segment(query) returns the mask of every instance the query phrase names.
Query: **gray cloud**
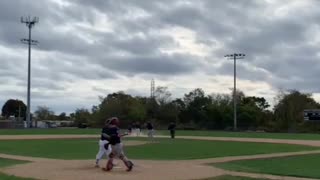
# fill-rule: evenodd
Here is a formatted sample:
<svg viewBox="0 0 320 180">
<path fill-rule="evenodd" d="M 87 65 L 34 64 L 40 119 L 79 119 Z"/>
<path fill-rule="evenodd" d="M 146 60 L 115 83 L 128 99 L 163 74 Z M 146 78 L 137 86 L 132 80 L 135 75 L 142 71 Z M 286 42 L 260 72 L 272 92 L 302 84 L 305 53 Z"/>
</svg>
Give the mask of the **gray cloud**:
<svg viewBox="0 0 320 180">
<path fill-rule="evenodd" d="M 143 73 L 154 74 L 160 74 L 164 76 L 176 75 L 189 73 L 201 67 L 203 65 L 195 57 L 189 54 L 178 54 L 170 55 L 160 54 L 162 55 L 150 56 L 138 56 L 120 57 L 116 57 L 109 61 L 105 61 L 106 66 L 118 71 L 131 75 Z"/>
<path fill-rule="evenodd" d="M 90 100 L 102 92 L 103 86 L 102 82 L 107 82 L 113 80 L 122 81 L 121 77 L 138 77 L 144 79 L 152 77 L 156 77 L 170 84 L 173 77 L 195 78 L 197 73 L 208 73 L 208 80 L 211 75 L 233 76 L 233 64 L 222 57 L 228 53 L 241 52 L 247 54 L 246 58 L 237 64 L 238 72 L 238 78 L 252 81 L 253 83 L 266 82 L 274 88 L 295 89 L 311 92 L 319 93 L 320 91 L 316 83 L 320 75 L 318 59 L 319 41 L 317 37 L 319 33 L 319 21 L 320 13 L 317 8 L 320 2 L 315 0 L 297 1 L 276 1 L 270 4 L 266 1 L 243 0 L 205 0 L 196 2 L 191 0 L 163 0 L 159 1 L 139 0 L 124 1 L 87 0 L 63 1 L 68 5 L 61 5 L 52 0 L 34 2 L 21 0 L 2 0 L 0 4 L 0 19 L 2 23 L 0 30 L 0 83 L 4 90 L 0 91 L 0 102 L 9 97 L 25 97 L 27 60 L 26 53 L 27 46 L 20 44 L 20 38 L 27 37 L 27 28 L 19 22 L 21 16 L 40 16 L 40 21 L 33 30 L 33 38 L 40 42 L 39 46 L 33 47 L 32 66 L 32 85 L 34 91 L 33 96 L 35 105 L 47 103 L 58 111 L 65 108 L 72 110 L 76 105 L 84 106 L 86 100 L 93 104 L 98 99 Z M 183 47 L 174 37 L 181 34 L 170 34 L 170 29 L 179 27 L 186 29 L 195 34 L 193 45 L 187 47 L 204 46 L 209 50 L 204 57 L 193 54 L 193 50 L 187 51 L 174 51 Z M 69 99 L 68 105 L 59 106 L 57 99 L 63 99 L 70 94 L 67 86 L 84 85 L 72 93 L 78 96 Z M 171 90 L 177 94 L 184 94 L 186 90 L 181 83 Z M 81 91 L 85 86 L 82 82 L 88 82 L 92 83 L 86 92 Z M 141 95 L 140 91 L 127 87 L 128 92 Z M 173 50 L 169 55 L 164 50 Z M 213 83 L 221 84 L 220 79 Z M 109 25 L 100 25 L 104 22 Z M 257 92 L 264 96 L 263 92 Z M 188 43 L 192 40 L 186 39 Z"/>
</svg>

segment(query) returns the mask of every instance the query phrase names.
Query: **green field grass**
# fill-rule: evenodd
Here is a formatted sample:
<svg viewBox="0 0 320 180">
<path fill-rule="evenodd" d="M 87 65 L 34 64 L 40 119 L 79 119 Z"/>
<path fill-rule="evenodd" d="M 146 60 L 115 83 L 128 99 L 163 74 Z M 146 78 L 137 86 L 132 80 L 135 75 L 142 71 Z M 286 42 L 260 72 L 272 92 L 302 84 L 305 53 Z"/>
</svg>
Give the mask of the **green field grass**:
<svg viewBox="0 0 320 180">
<path fill-rule="evenodd" d="M 226 163 L 214 164 L 214 166 L 225 169 L 235 171 L 239 171 L 259 173 L 279 175 L 290 176 L 302 177 L 315 178 L 320 178 L 319 166 L 320 158 L 320 154 L 315 154 L 313 155 L 306 155 L 286 157 L 276 158 L 264 159 L 254 160 L 238 161 L 230 162 Z"/>
<path fill-rule="evenodd" d="M 15 176 L 7 175 L 3 173 L 0 172 L 0 179 L 3 180 L 35 180 L 37 179 L 28 178 L 24 178 Z"/>
<path fill-rule="evenodd" d="M 126 146 L 125 150 L 129 158 L 138 159 L 171 160 L 196 159 L 211 158 L 215 157 L 232 156 L 256 154 L 262 154 L 280 152 L 293 152 L 305 150 L 313 150 L 318 148 L 313 147 L 294 145 L 282 144 L 260 143 L 238 142 L 211 141 L 199 140 L 171 139 L 157 138 L 158 143 L 152 143 L 136 146 Z M 0 153 L 20 155 L 38 157 L 42 157 L 58 159 L 94 159 L 98 149 L 98 141 L 95 139 L 77 139 L 75 140 L 62 139 L 58 140 L 6 140 L 0 141 Z M 145 138 L 131 138 L 127 140 L 148 140 Z"/>
<path fill-rule="evenodd" d="M 18 164 L 27 163 L 28 163 L 27 161 L 23 161 L 15 160 L 0 158 L 0 168 L 2 168 Z M 0 179 L 3 180 L 33 180 L 35 179 L 26 178 L 22 178 L 14 176 L 8 175 L 5 174 L 0 172 Z"/>
<path fill-rule="evenodd" d="M 242 177 L 236 176 L 225 175 L 221 176 L 215 177 L 204 179 L 200 179 L 203 180 L 268 180 L 266 179 L 258 178 Z"/>
<path fill-rule="evenodd" d="M 101 130 L 99 129 L 95 129 L 87 128 L 89 129 L 70 128 L 54 128 L 50 129 L 0 129 L 0 135 L 50 135 L 69 134 L 100 134 Z"/>
<path fill-rule="evenodd" d="M 28 163 L 28 161 L 13 160 L 11 159 L 0 158 L 0 168 L 5 167 L 6 167 L 18 164 Z"/>
<path fill-rule="evenodd" d="M 215 131 L 196 131 L 185 130 L 181 131 L 176 131 L 176 136 L 199 136 L 220 137 L 228 137 L 249 138 L 260 138 L 281 139 L 292 139 L 311 140 L 320 140 L 320 134 L 310 134 L 304 133 L 306 134 L 300 133 L 269 133 L 249 132 L 235 132 Z M 169 137 L 169 132 L 165 131 L 160 131 L 159 133 L 164 135 L 168 135 Z"/>
<path fill-rule="evenodd" d="M 251 138 L 260 138 L 283 139 L 291 139 L 314 140 L 320 140 L 320 134 L 305 134 L 299 133 L 301 134 L 287 133 L 268 133 L 246 132 L 235 132 L 213 131 L 199 131 L 181 130 L 177 130 L 176 133 L 177 136 L 199 136 L 222 137 L 228 137 Z M 90 129 L 66 128 L 57 128 L 55 129 L 0 129 L 0 135 L 37 135 L 46 134 L 50 135 L 65 134 L 100 134 L 100 129 L 94 129 L 88 128 Z M 169 132 L 165 130 L 157 130 L 156 133 L 158 135 L 168 135 L 169 137 Z"/>
</svg>

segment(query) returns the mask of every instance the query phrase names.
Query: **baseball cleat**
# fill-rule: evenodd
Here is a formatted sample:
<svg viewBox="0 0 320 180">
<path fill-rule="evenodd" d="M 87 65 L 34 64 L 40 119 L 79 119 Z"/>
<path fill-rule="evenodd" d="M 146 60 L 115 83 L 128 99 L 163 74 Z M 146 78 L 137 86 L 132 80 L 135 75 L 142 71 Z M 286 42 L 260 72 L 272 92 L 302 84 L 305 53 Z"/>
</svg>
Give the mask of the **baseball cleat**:
<svg viewBox="0 0 320 180">
<path fill-rule="evenodd" d="M 129 171 L 127 172 L 132 171 L 134 164 L 130 161 L 129 161 L 126 163 L 127 169 L 126 171 Z"/>
<path fill-rule="evenodd" d="M 103 171 L 111 171 L 111 169 L 109 168 L 102 168 Z"/>
</svg>

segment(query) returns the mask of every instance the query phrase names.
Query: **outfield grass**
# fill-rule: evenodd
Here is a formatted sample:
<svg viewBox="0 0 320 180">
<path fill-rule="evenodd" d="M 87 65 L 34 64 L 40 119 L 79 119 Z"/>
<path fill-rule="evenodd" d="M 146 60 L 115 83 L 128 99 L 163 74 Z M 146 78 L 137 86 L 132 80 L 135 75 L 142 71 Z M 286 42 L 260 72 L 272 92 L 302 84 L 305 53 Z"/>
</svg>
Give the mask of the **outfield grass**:
<svg viewBox="0 0 320 180">
<path fill-rule="evenodd" d="M 320 134 L 316 134 L 298 133 L 269 133 L 249 132 L 236 132 L 216 131 L 193 131 L 187 130 L 179 131 L 180 130 L 176 131 L 176 136 L 199 136 L 220 137 L 228 137 L 249 138 L 260 138 L 281 139 L 292 139 L 311 140 L 320 140 Z M 160 131 L 159 133 L 170 136 L 168 131 L 167 131 Z"/>
<path fill-rule="evenodd" d="M 260 138 L 283 139 L 291 139 L 314 140 L 320 140 L 320 134 L 305 134 L 299 133 L 301 134 L 287 133 L 267 133 L 245 132 L 236 132 L 214 131 L 199 131 L 181 130 L 177 130 L 176 133 L 177 136 L 199 136 L 222 137 L 228 137 L 251 138 Z M 37 135 L 46 134 L 50 135 L 65 134 L 100 134 L 101 129 L 90 129 L 92 128 L 87 129 L 71 128 L 72 129 L 66 128 L 57 128 L 55 129 L 0 129 L 0 135 Z M 169 132 L 165 130 L 157 130 L 156 133 L 158 135 L 168 135 L 169 137 Z"/>
<path fill-rule="evenodd" d="M 320 158 L 320 154 L 316 154 L 312 155 L 306 155 L 286 157 L 265 159 L 240 161 L 229 162 L 227 163 L 214 164 L 214 166 L 225 169 L 235 171 L 239 171 L 259 173 L 272 174 L 277 175 L 292 176 L 301 177 L 316 178 L 320 178 L 319 166 Z"/>
<path fill-rule="evenodd" d="M 50 135 L 69 134 L 100 134 L 101 130 L 102 129 L 88 129 L 70 128 L 54 128 L 50 129 L 0 129 L 0 135 Z"/>
<path fill-rule="evenodd" d="M 167 139 L 158 138 L 158 143 L 152 143 L 136 146 L 128 146 L 124 148 L 129 158 L 138 159 L 171 160 L 196 159 L 211 158 L 216 157 L 261 154 L 280 152 L 293 152 L 305 150 L 314 150 L 318 148 L 297 145 L 262 143 L 240 142 L 208 141 L 204 140 Z M 95 156 L 98 150 L 98 140 L 94 139 L 77 139 L 73 140 L 63 139 L 57 140 L 6 140 L 0 141 L 0 153 L 20 155 L 38 157 L 42 157 L 58 159 L 94 159 Z M 131 138 L 127 140 L 146 140 L 146 138 Z"/>
<path fill-rule="evenodd" d="M 203 180 L 268 180 L 266 179 L 260 178 L 256 178 L 244 177 L 236 176 L 224 175 L 222 176 L 215 177 L 204 179 L 200 179 Z"/>
<path fill-rule="evenodd" d="M 23 161 L 15 160 L 0 158 L 0 168 L 11 166 L 17 164 L 28 163 L 28 161 Z M 22 178 L 14 176 L 3 174 L 5 173 L 0 173 L 0 179 L 3 180 L 33 180 L 35 179 L 27 178 Z"/>
</svg>

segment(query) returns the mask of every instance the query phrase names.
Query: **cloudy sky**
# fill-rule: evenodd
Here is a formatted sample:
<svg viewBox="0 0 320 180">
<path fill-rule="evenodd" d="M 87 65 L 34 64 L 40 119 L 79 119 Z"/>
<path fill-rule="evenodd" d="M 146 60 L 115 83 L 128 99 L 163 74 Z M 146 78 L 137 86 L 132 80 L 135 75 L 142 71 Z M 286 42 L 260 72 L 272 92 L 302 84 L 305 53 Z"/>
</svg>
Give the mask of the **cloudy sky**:
<svg viewBox="0 0 320 180">
<path fill-rule="evenodd" d="M 279 89 L 296 89 L 314 94 L 315 99 L 320 100 L 320 89 L 318 77 L 320 77 L 320 59 L 318 51 L 320 47 L 320 1 L 316 0 L 159 0 L 41 0 L 0 0 L 0 107 L 8 98 L 21 99 L 26 103 L 27 87 L 27 45 L 20 43 L 20 39 L 27 37 L 27 27 L 19 22 L 21 16 L 37 16 L 40 20 L 32 30 L 33 39 L 38 40 L 39 44 L 32 49 L 32 112 L 37 106 L 46 105 L 57 113 L 64 111 L 71 112 L 78 108 L 88 108 L 99 103 L 98 97 L 121 90 L 131 94 L 148 96 L 150 92 L 150 82 L 153 77 L 157 86 L 167 86 L 175 97 L 181 97 L 195 88 L 203 88 L 207 94 L 214 93 L 229 93 L 233 85 L 233 62 L 224 58 L 226 54 L 237 52 L 246 53 L 246 58 L 237 62 L 238 74 L 237 86 L 248 95 L 265 96 L 272 104 L 273 98 Z"/>
</svg>

